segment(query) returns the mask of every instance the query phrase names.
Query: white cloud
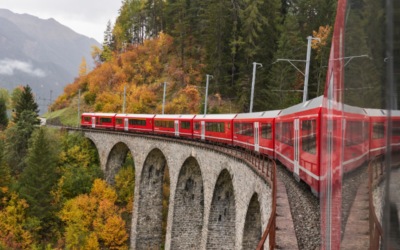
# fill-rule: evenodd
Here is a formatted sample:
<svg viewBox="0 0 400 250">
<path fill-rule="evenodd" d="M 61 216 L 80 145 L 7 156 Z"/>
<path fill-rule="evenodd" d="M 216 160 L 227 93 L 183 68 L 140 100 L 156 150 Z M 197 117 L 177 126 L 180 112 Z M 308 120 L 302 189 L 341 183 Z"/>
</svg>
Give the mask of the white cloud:
<svg viewBox="0 0 400 250">
<path fill-rule="evenodd" d="M 38 68 L 34 69 L 31 63 L 15 60 L 9 59 L 5 58 L 7 59 L 0 60 L 0 74 L 5 75 L 12 75 L 14 74 L 14 70 L 19 70 L 23 72 L 34 76 L 41 77 L 45 77 L 46 75 L 44 71 Z"/>
<path fill-rule="evenodd" d="M 62 24 L 67 26 L 80 34 L 94 38 L 101 43 L 103 40 L 103 32 L 105 31 L 108 19 L 113 23 L 114 23 L 118 15 L 122 0 L 55 0 L 0 0 L 0 8 L 8 9 L 13 12 L 21 14 L 25 13 L 36 16 L 43 19 L 53 18 Z"/>
</svg>

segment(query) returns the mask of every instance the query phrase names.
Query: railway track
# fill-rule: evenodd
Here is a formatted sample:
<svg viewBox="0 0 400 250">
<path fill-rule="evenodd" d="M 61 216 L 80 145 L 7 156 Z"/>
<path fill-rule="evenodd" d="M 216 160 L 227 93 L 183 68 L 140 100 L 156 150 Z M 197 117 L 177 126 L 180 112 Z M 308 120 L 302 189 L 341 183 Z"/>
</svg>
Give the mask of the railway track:
<svg viewBox="0 0 400 250">
<path fill-rule="evenodd" d="M 309 186 L 303 181 L 298 182 L 294 177 L 292 172 L 291 172 L 284 166 L 281 163 L 277 162 L 277 178 L 283 182 L 286 188 L 288 198 L 298 244 L 299 249 L 310 250 L 320 249 L 320 243 L 321 239 L 320 230 L 320 211 L 319 198 L 315 197 L 312 193 Z"/>
</svg>

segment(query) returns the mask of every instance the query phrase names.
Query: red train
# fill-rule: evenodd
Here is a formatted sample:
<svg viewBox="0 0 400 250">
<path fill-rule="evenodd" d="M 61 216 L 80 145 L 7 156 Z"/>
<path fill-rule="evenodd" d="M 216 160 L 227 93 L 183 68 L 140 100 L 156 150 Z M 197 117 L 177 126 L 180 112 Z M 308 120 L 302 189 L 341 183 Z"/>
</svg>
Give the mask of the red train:
<svg viewBox="0 0 400 250">
<path fill-rule="evenodd" d="M 322 110 L 323 98 L 322 96 L 303 103 L 281 110 L 241 114 L 181 115 L 174 115 L 95 113 L 82 113 L 81 126 L 87 128 L 119 130 L 163 135 L 207 141 L 212 141 L 249 149 L 261 154 L 268 155 L 278 160 L 291 171 L 297 180 L 302 180 L 310 186 L 313 193 L 318 196 L 320 192 L 320 182 L 322 175 L 320 166 L 321 154 L 321 142 Z M 383 153 L 385 149 L 384 138 L 386 131 L 386 110 L 365 109 L 344 105 L 344 137 L 343 172 L 347 172 L 356 168 L 369 159 Z M 392 144 L 400 148 L 400 111 L 393 111 L 393 129 Z M 332 118 L 332 130 L 336 132 L 340 119 Z M 333 140 L 332 153 L 338 149 L 337 140 Z"/>
</svg>

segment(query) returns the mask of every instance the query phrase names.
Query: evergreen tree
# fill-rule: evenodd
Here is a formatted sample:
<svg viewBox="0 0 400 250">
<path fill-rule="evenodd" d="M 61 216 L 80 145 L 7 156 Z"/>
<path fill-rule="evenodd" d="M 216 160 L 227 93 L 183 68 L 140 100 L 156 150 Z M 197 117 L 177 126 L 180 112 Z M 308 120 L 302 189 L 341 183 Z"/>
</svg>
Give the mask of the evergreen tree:
<svg viewBox="0 0 400 250">
<path fill-rule="evenodd" d="M 269 76 L 271 80 L 271 87 L 274 90 L 278 90 L 275 102 L 271 102 L 273 109 L 284 108 L 294 104 L 298 104 L 299 100 L 301 101 L 302 94 L 298 92 L 288 92 L 286 91 L 302 90 L 304 78 L 290 63 L 284 61 L 275 63 L 271 69 Z M 299 25 L 293 12 L 289 12 L 285 19 L 283 30 L 279 39 L 278 46 L 278 50 L 275 57 L 275 60 L 281 58 L 289 59 L 304 60 L 306 56 L 307 43 L 300 35 Z M 304 63 L 302 64 L 297 64 L 297 67 L 304 72 L 305 65 Z"/>
<path fill-rule="evenodd" d="M 53 187 L 57 183 L 56 166 L 57 159 L 52 150 L 49 141 L 43 128 L 40 128 L 32 140 L 27 161 L 27 165 L 20 180 L 21 189 L 20 192 L 21 198 L 25 198 L 29 205 L 29 211 L 30 215 L 35 217 L 41 221 L 43 229 L 47 228 L 45 223 L 52 219 L 54 215 L 52 213 L 55 207 L 51 206 L 52 197 L 50 193 Z"/>
<path fill-rule="evenodd" d="M 104 51 L 104 47 L 106 47 L 110 48 L 112 44 L 112 31 L 111 22 L 110 19 L 107 23 L 107 25 L 106 29 L 104 33 L 103 49 Z"/>
<path fill-rule="evenodd" d="M 28 144 L 32 134 L 34 130 L 37 119 L 37 114 L 29 110 L 25 110 L 21 113 L 20 118 L 15 126 L 13 126 L 5 131 L 6 138 L 5 142 L 6 156 L 7 161 L 12 168 L 14 172 L 22 172 L 26 165 L 26 158 L 28 151 Z"/>
<path fill-rule="evenodd" d="M 38 105 L 38 104 L 34 102 L 34 96 L 32 92 L 32 90 L 29 85 L 28 85 L 24 87 L 16 106 L 14 121 L 15 123 L 19 123 L 20 117 L 23 111 L 31 111 L 35 113 L 37 117 L 39 112 Z M 34 123 L 35 125 L 39 125 L 41 120 L 37 118 L 35 122 Z"/>
<path fill-rule="evenodd" d="M 5 159 L 4 150 L 4 143 L 3 139 L 0 138 L 0 200 L 1 200 L 7 195 L 8 189 L 11 183 L 11 178 L 9 169 Z M 0 209 L 1 207 L 1 202 L 0 204 Z"/>
<path fill-rule="evenodd" d="M 0 97 L 0 130 L 2 130 L 6 128 L 8 124 L 8 117 L 7 113 L 6 100 L 5 102 L 4 98 Z"/>
</svg>

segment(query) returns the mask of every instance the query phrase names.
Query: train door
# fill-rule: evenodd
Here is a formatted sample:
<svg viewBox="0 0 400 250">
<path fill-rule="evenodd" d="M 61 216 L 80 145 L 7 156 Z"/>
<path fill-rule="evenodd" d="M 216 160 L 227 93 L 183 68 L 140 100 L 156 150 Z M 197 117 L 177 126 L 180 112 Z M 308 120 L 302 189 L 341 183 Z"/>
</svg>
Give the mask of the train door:
<svg viewBox="0 0 400 250">
<path fill-rule="evenodd" d="M 255 138 L 254 136 L 255 140 L 254 143 L 255 147 L 255 151 L 258 152 L 259 152 L 259 122 L 255 122 L 254 124 Z"/>
<path fill-rule="evenodd" d="M 92 117 L 92 128 L 95 128 L 96 120 L 96 118 L 94 117 Z"/>
<path fill-rule="evenodd" d="M 205 121 L 201 121 L 201 139 L 204 140 L 205 140 Z"/>
<path fill-rule="evenodd" d="M 295 119 L 294 120 L 294 174 L 295 178 L 299 181 L 300 180 L 299 175 L 299 142 L 300 138 L 299 133 L 299 119 L 297 118 Z"/>
<path fill-rule="evenodd" d="M 124 123 L 125 127 L 124 125 L 125 129 L 125 131 L 128 131 L 129 129 L 129 119 L 127 118 L 126 117 Z"/>
<path fill-rule="evenodd" d="M 179 136 L 179 121 L 177 120 L 175 120 L 175 136 Z"/>
</svg>

